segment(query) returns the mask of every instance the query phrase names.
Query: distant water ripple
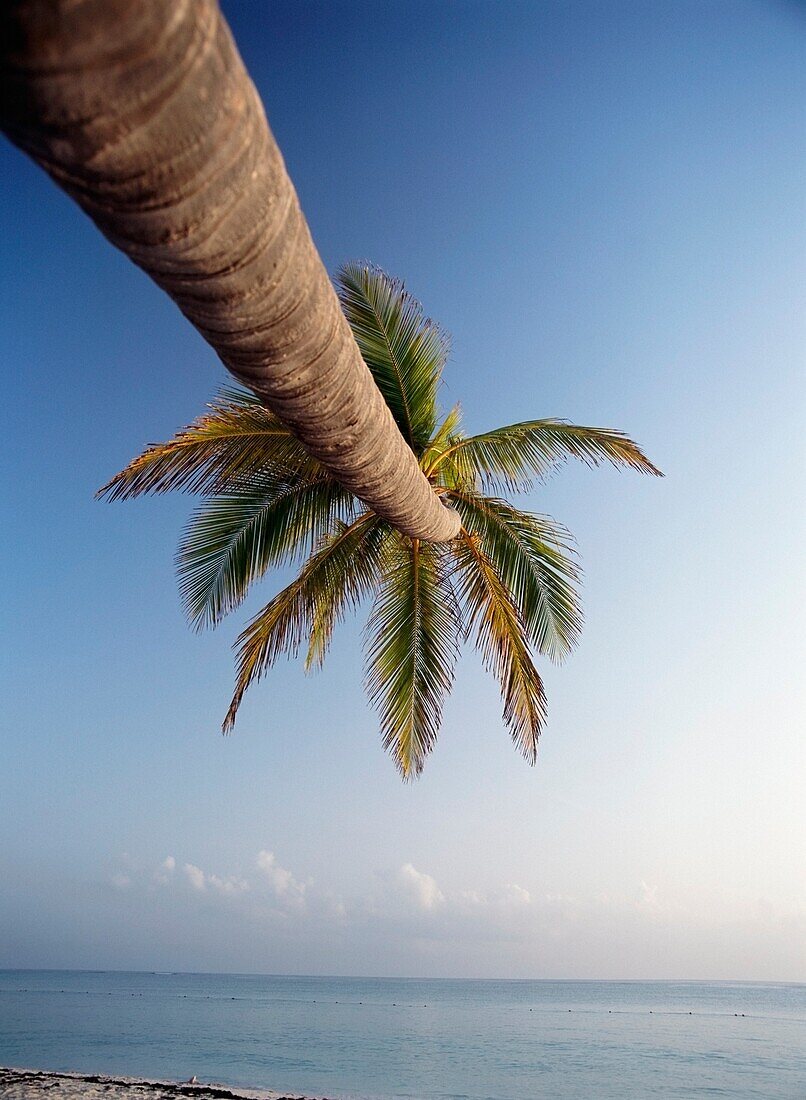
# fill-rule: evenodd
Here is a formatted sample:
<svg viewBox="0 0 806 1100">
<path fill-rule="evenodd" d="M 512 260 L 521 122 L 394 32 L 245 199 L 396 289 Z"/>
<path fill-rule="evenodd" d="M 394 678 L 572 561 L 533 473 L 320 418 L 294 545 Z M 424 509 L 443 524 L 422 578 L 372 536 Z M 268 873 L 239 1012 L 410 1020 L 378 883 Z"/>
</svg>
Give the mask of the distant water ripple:
<svg viewBox="0 0 806 1100">
<path fill-rule="evenodd" d="M 0 1064 L 168 1079 L 196 1077 L 206 1081 L 355 1100 L 602 1100 L 633 1097 L 805 1100 L 806 1090 L 806 986 L 788 984 L 665 982 L 445 981 L 87 972 L 0 971 Z"/>
</svg>

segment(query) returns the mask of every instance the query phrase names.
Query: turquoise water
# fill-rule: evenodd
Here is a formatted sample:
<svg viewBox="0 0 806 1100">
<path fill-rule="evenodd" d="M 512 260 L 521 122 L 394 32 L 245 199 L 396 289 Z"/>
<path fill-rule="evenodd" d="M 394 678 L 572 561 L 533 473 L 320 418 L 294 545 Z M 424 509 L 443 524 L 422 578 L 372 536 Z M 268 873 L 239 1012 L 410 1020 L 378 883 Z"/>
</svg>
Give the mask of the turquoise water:
<svg viewBox="0 0 806 1100">
<path fill-rule="evenodd" d="M 806 1098 L 806 986 L 775 984 L 510 981 L 440 981 L 94 972 L 0 971 L 0 1064 L 173 1079 L 196 1075 L 202 1080 L 353 1100 L 583 1100 L 659 1097 Z"/>
</svg>

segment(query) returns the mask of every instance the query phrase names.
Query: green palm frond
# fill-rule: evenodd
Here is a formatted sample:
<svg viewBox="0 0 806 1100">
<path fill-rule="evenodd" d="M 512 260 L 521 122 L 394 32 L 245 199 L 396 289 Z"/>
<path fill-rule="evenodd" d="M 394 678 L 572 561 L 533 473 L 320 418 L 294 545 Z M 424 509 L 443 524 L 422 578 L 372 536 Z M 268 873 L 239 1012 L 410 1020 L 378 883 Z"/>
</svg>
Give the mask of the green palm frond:
<svg viewBox="0 0 806 1100">
<path fill-rule="evenodd" d="M 247 407 L 254 406 L 263 408 L 261 399 L 252 391 L 237 383 L 226 382 L 220 385 L 216 395 L 215 402 L 219 404 Z"/>
<path fill-rule="evenodd" d="M 295 657 L 304 641 L 310 640 L 314 624 L 322 613 L 331 616 L 333 624 L 348 608 L 355 608 L 377 582 L 384 534 L 389 531 L 388 524 L 370 512 L 365 512 L 350 524 L 336 523 L 334 530 L 323 538 L 294 581 L 274 597 L 250 622 L 237 640 L 237 670 L 235 691 L 222 727 L 225 733 L 231 730 L 244 695 L 250 685 L 260 679 L 283 653 Z M 329 595 L 336 606 L 323 611 Z"/>
<path fill-rule="evenodd" d="M 533 662 L 525 634 L 525 629 L 506 584 L 481 546 L 479 537 L 465 531 L 451 545 L 455 561 L 454 579 L 458 597 L 486 667 L 499 681 L 504 702 L 503 717 L 517 746 L 530 763 L 535 764 L 539 736 L 546 719 L 546 700 L 542 680 Z"/>
<path fill-rule="evenodd" d="M 578 638 L 583 622 L 578 593 L 579 567 L 570 555 L 570 533 L 550 517 L 524 512 L 505 501 L 466 491 L 454 490 L 447 497 L 462 517 L 464 529 L 478 537 L 480 547 L 493 565 L 513 600 L 528 637 L 539 652 L 554 660 L 560 660 L 570 652 Z"/>
<path fill-rule="evenodd" d="M 627 466 L 640 472 L 661 476 L 661 471 L 655 467 L 631 439 L 619 430 L 578 426 L 558 419 L 545 419 L 519 423 L 459 440 L 446 450 L 441 461 L 450 460 L 469 484 L 474 477 L 480 477 L 485 488 L 495 492 L 518 491 L 529 488 L 535 478 L 542 478 L 571 457 L 594 467 L 606 461 L 615 466 Z"/>
<path fill-rule="evenodd" d="M 403 778 L 410 779 L 420 774 L 440 729 L 444 699 L 451 687 L 462 629 L 446 565 L 447 550 L 435 545 L 398 537 L 387 556 L 367 630 L 368 643 L 366 685 L 370 701 L 379 712 L 384 747 L 391 753 Z"/>
<path fill-rule="evenodd" d="M 372 266 L 354 263 L 343 266 L 336 281 L 341 303 L 362 355 L 386 401 L 405 439 L 418 456 L 430 440 L 437 422 L 437 387 L 449 350 L 447 337 L 434 322 L 424 316 L 422 306 L 404 289 L 403 284 Z"/>
<path fill-rule="evenodd" d="M 439 465 L 441 456 L 461 438 L 461 407 L 458 403 L 451 408 L 443 421 L 436 429 L 420 457 L 420 466 L 426 475 L 430 475 Z"/>
<path fill-rule="evenodd" d="M 221 391 L 206 413 L 165 443 L 151 445 L 99 491 L 97 495 L 112 500 L 131 499 L 147 493 L 163 493 L 176 490 L 203 495 L 231 490 L 244 478 L 249 479 L 256 471 L 286 479 L 291 473 L 309 477 L 322 469 L 277 417 L 246 391 L 229 388 Z"/>
<path fill-rule="evenodd" d="M 278 485 L 272 478 L 253 477 L 250 487 L 240 492 L 214 496 L 194 514 L 184 532 L 178 549 L 177 562 L 182 599 L 189 618 L 194 627 L 212 626 L 242 602 L 250 585 L 270 568 L 311 550 L 337 519 L 348 517 L 356 510 L 355 498 L 334 481 L 320 473 L 311 480 L 287 478 Z"/>
<path fill-rule="evenodd" d="M 318 591 L 311 596 L 308 647 L 304 666 L 306 672 L 322 667 L 330 645 L 335 627 L 344 617 L 347 610 L 354 609 L 369 593 L 372 586 L 379 577 L 387 543 L 394 537 L 391 527 L 386 521 L 376 518 L 359 532 L 360 541 L 354 549 L 349 540 L 338 554 L 326 554 L 321 564 Z M 360 559 L 347 560 L 347 553 L 356 553 Z M 340 527 L 330 538 L 335 539 L 343 528 Z"/>
</svg>

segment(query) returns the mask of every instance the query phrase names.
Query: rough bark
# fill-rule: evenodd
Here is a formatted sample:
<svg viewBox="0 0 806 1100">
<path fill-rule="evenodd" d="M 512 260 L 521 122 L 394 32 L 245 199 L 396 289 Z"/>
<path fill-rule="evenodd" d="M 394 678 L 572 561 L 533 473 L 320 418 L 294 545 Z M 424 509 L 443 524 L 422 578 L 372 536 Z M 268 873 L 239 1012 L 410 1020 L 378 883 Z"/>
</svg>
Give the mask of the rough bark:
<svg viewBox="0 0 806 1100">
<path fill-rule="evenodd" d="M 48 172 L 107 236 L 168 293 L 231 371 L 287 423 L 302 442 L 345 486 L 406 534 L 432 541 L 448 540 L 458 534 L 459 516 L 439 502 L 398 430 L 361 356 L 314 244 L 259 99 L 215 0 L 26 0 L 4 4 L 0 31 L 3 40 L 2 121 L 6 134 Z"/>
</svg>

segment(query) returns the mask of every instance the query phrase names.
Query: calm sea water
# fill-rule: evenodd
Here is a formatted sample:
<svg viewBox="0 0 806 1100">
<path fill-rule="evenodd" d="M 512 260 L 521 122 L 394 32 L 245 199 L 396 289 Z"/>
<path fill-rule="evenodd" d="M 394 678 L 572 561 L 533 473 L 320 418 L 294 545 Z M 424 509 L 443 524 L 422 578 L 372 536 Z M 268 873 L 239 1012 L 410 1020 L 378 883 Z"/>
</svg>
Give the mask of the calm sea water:
<svg viewBox="0 0 806 1100">
<path fill-rule="evenodd" d="M 0 1064 L 173 1079 L 196 1075 L 202 1080 L 354 1100 L 555 1100 L 668 1097 L 806 1098 L 806 986 L 774 984 L 509 981 L 440 981 L 94 972 L 0 971 Z"/>
</svg>

